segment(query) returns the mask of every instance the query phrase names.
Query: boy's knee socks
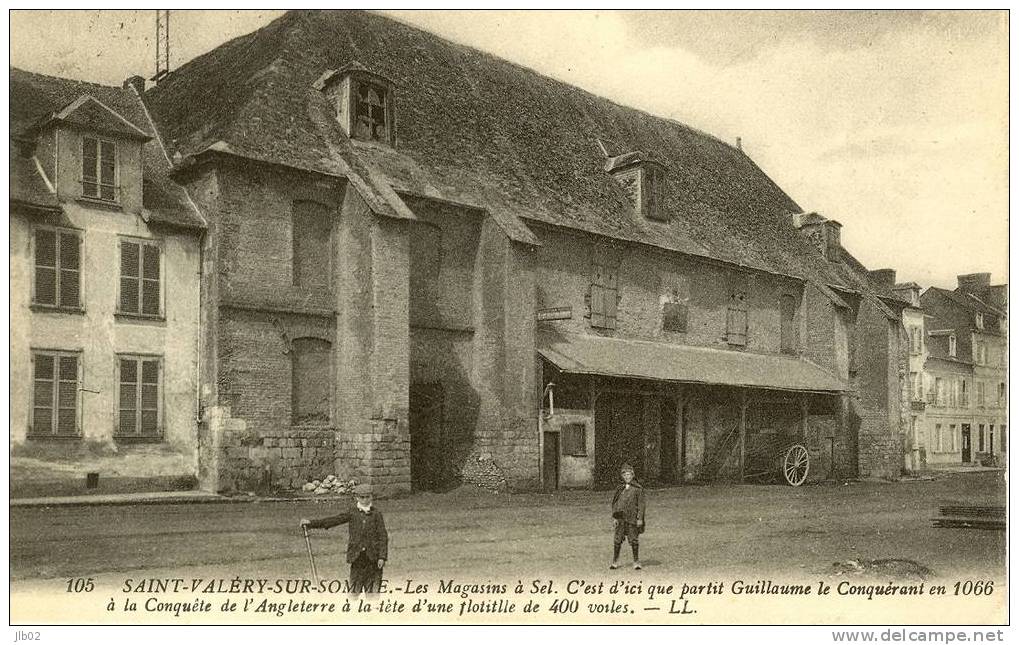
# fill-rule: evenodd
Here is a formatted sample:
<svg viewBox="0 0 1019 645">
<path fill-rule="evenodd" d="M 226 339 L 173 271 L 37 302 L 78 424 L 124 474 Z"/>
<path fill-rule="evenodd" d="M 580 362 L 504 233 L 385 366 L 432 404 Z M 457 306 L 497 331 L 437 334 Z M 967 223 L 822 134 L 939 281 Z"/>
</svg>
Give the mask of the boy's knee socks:
<svg viewBox="0 0 1019 645">
<path fill-rule="evenodd" d="M 639 561 L 639 544 L 634 541 L 631 545 L 632 552 L 634 561 Z"/>
<path fill-rule="evenodd" d="M 618 560 L 620 553 L 621 547 L 621 543 L 618 543 L 613 545 L 613 559 L 614 561 Z"/>
</svg>

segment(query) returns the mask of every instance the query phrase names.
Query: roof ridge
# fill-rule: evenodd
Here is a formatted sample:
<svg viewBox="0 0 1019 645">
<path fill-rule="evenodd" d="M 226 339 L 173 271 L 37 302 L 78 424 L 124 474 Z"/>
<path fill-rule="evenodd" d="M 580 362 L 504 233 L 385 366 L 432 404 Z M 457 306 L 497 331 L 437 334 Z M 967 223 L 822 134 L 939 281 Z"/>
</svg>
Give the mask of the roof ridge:
<svg viewBox="0 0 1019 645">
<path fill-rule="evenodd" d="M 65 83 L 74 83 L 82 85 L 87 85 L 104 89 L 120 90 L 124 90 L 122 86 L 104 84 L 93 81 L 84 80 L 67 76 L 59 76 L 26 70 L 22 68 L 11 66 L 9 71 L 37 77 L 53 81 Z"/>
</svg>

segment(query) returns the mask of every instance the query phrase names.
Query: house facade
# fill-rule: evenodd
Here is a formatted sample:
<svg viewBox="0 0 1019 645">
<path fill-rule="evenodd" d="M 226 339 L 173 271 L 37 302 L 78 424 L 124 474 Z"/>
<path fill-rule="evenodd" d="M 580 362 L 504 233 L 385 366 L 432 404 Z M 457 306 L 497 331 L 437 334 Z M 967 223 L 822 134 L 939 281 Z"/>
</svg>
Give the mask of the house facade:
<svg viewBox="0 0 1019 645">
<path fill-rule="evenodd" d="M 930 287 L 920 296 L 927 316 L 929 354 L 925 363 L 925 384 L 927 388 L 926 445 L 929 464 L 1003 464 L 1007 456 L 1007 305 L 1005 285 L 990 285 L 990 274 L 983 273 L 958 276 L 958 288 L 951 290 Z"/>
<path fill-rule="evenodd" d="M 148 480 L 161 476 L 188 487 L 197 473 L 198 349 L 200 242 L 205 224 L 182 190 L 167 178 L 170 168 L 137 92 L 132 87 L 114 88 L 11 70 L 10 278 L 11 282 L 10 396 L 12 460 L 30 459 L 31 467 L 12 469 L 13 490 L 23 483 L 16 474 L 25 473 L 45 490 L 47 472 L 75 473 L 84 485 L 85 472 L 98 471 L 104 478 Z"/>
</svg>

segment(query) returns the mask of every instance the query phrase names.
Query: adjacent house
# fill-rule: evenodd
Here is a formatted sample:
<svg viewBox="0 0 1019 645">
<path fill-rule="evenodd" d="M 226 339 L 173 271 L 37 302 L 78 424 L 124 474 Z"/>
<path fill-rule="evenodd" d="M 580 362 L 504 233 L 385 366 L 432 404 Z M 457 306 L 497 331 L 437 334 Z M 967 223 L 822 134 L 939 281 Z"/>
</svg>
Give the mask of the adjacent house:
<svg viewBox="0 0 1019 645">
<path fill-rule="evenodd" d="M 990 285 L 990 273 L 958 275 L 958 287 L 953 291 L 930 286 L 920 297 L 928 323 L 928 353 L 924 368 L 927 393 L 926 422 L 924 446 L 929 464 L 967 464 L 972 463 L 1001 464 L 1007 456 L 1007 285 Z"/>
<path fill-rule="evenodd" d="M 902 470 L 909 346 L 901 312 L 841 243 L 839 222 L 802 210 L 742 150 L 688 126 L 616 104 L 508 62 L 369 12 L 292 11 L 262 29 L 224 44 L 163 77 L 143 98 L 174 164 L 173 174 L 208 219 L 201 249 L 199 480 L 212 491 L 298 484 L 330 472 L 366 479 L 389 491 L 440 489 L 465 481 L 497 487 L 605 486 L 625 460 L 648 482 L 769 476 L 791 444 L 805 445 L 813 464 L 809 477 L 894 476 Z"/>
<path fill-rule="evenodd" d="M 135 87 L 108 87 L 14 70 L 10 70 L 10 434 L 12 450 L 12 491 L 27 487 L 37 494 L 61 491 L 70 477 L 82 488 L 90 471 L 104 478 L 89 485 L 105 490 L 109 479 L 129 480 L 132 491 L 162 477 L 161 485 L 192 486 L 197 472 L 199 273 L 204 221 L 184 191 L 168 178 L 171 166 Z"/>
</svg>

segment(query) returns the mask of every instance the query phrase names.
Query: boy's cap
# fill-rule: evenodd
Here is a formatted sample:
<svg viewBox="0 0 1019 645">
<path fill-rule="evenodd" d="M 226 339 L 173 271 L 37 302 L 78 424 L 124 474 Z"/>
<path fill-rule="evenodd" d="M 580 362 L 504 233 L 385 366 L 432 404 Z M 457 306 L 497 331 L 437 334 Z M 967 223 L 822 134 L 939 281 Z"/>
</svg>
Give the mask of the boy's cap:
<svg viewBox="0 0 1019 645">
<path fill-rule="evenodd" d="M 621 467 L 620 472 L 628 472 L 633 473 L 635 472 L 632 466 L 626 463 L 624 463 Z"/>
<path fill-rule="evenodd" d="M 367 496 L 372 495 L 372 488 L 370 484 L 359 484 L 354 488 L 354 492 L 355 496 Z"/>
</svg>

